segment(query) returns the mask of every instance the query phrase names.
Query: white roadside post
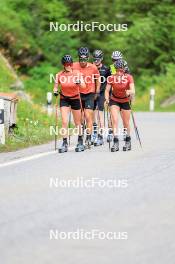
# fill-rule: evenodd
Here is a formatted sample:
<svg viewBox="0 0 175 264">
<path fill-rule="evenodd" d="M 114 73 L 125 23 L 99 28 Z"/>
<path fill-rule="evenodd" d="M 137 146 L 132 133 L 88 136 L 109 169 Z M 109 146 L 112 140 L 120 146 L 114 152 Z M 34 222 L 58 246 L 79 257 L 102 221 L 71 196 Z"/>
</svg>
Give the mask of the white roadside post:
<svg viewBox="0 0 175 264">
<path fill-rule="evenodd" d="M 150 111 L 153 112 L 155 107 L 155 90 L 156 89 L 152 88 L 150 90 Z"/>
<path fill-rule="evenodd" d="M 52 104 L 52 92 L 47 92 L 47 109 L 48 115 L 51 115 L 53 111 Z"/>
<path fill-rule="evenodd" d="M 0 99 L 0 144 L 5 144 L 5 132 L 4 117 L 4 100 L 2 99 Z"/>
</svg>

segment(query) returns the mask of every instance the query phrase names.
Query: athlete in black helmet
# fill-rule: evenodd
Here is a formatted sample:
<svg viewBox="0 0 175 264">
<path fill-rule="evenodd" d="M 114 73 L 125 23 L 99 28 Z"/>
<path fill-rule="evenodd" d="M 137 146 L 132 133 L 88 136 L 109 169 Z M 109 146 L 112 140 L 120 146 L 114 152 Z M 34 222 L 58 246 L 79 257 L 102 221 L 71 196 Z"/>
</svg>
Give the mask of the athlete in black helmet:
<svg viewBox="0 0 175 264">
<path fill-rule="evenodd" d="M 105 65 L 102 63 L 103 59 L 103 54 L 102 50 L 95 50 L 93 53 L 93 59 L 94 63 L 97 67 L 100 73 L 101 78 L 101 82 L 100 91 L 99 95 L 95 101 L 94 106 L 95 116 L 94 121 L 98 120 L 99 121 L 99 125 L 101 130 L 104 128 L 104 120 L 103 116 L 104 106 L 104 96 L 105 90 L 107 83 L 107 77 L 111 75 L 110 69 Z M 100 134 L 98 130 L 98 137 L 95 128 L 96 127 L 96 123 L 94 123 L 94 135 L 93 133 L 94 146 L 99 146 L 103 144 L 103 136 L 101 132 Z"/>
<path fill-rule="evenodd" d="M 86 122 L 86 130 L 87 134 L 86 141 L 86 146 L 90 148 L 91 142 L 91 138 L 93 127 L 93 118 L 94 100 L 99 92 L 100 88 L 100 79 L 99 81 L 100 76 L 99 72 L 97 68 L 94 64 L 88 62 L 90 54 L 89 49 L 86 47 L 82 47 L 78 49 L 78 52 L 79 62 L 75 62 L 73 67 L 75 68 L 73 69 L 79 70 L 83 76 L 86 86 L 85 90 L 80 88 L 80 89 L 82 105 L 83 110 L 84 110 Z"/>
<path fill-rule="evenodd" d="M 73 116 L 75 125 L 78 129 L 79 130 L 78 143 L 75 149 L 76 152 L 84 151 L 83 139 L 82 135 L 81 126 L 81 104 L 79 96 L 79 91 L 80 87 L 82 89 L 86 87 L 83 79 L 80 72 L 78 70 L 74 70 L 73 67 L 73 60 L 71 56 L 69 55 L 64 55 L 61 60 L 61 62 L 63 66 L 63 70 L 56 74 L 56 81 L 54 87 L 54 95 L 58 97 L 58 88 L 60 88 L 60 108 L 62 124 L 62 127 L 65 132 L 63 136 L 63 142 L 61 146 L 58 150 L 59 153 L 63 153 L 68 151 L 68 143 L 67 139 L 68 135 L 68 116 L 71 110 Z"/>
</svg>

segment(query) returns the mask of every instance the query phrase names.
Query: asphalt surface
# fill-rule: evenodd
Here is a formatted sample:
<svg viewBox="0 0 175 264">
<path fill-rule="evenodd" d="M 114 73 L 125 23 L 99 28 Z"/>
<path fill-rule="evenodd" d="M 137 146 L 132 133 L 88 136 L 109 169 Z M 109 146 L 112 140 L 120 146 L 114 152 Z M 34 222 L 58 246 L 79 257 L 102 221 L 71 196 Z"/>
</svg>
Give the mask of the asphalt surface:
<svg viewBox="0 0 175 264">
<path fill-rule="evenodd" d="M 133 148 L 131 152 L 123 152 L 113 153 L 109 152 L 107 143 L 102 147 L 93 148 L 82 153 L 75 153 L 72 147 L 67 154 L 48 153 L 44 156 L 37 156 L 37 154 L 48 150 L 47 145 L 9 154 L 0 154 L 0 263 L 7 264 L 112 264 L 173 264 L 175 260 L 175 173 L 175 113 L 137 113 L 136 117 L 143 144 L 143 150 L 141 150 L 133 132 L 132 139 Z M 97 230 L 106 234 L 112 232 L 119 235 L 116 240 L 96 238 L 92 239 L 65 239 L 66 235 L 78 230 L 91 232 Z M 98 183 L 92 188 L 72 186 L 66 188 L 64 184 L 72 183 L 71 180 L 80 181 L 82 185 L 95 178 Z M 110 179 L 112 183 L 117 182 L 118 186 L 112 188 L 99 186 L 100 180 L 107 183 Z M 64 231 L 64 239 L 50 235 L 57 234 Z M 25 160 L 26 154 L 35 156 L 31 159 Z M 62 184 L 62 188 L 52 184 L 57 181 Z M 48 149 L 52 151 L 52 144 L 50 144 Z M 19 161 L 16 163 L 7 163 L 15 160 Z M 123 142 L 119 143 L 121 150 Z"/>
</svg>

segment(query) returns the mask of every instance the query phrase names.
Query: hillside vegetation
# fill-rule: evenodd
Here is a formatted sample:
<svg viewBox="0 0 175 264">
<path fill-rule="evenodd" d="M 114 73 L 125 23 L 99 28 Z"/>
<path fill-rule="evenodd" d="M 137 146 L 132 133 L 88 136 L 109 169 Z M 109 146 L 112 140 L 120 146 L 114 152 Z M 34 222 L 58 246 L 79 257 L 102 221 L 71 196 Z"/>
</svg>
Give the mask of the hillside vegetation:
<svg viewBox="0 0 175 264">
<path fill-rule="evenodd" d="M 27 118 L 33 122 L 39 116 L 43 123 L 52 123 L 52 118 L 48 118 L 42 111 L 42 105 L 45 104 L 47 92 L 52 90 L 53 84 L 49 83 L 49 73 L 56 74 L 61 67 L 60 60 L 65 53 L 70 53 L 76 61 L 77 59 L 77 48 L 83 45 L 88 46 L 92 52 L 95 48 L 104 50 L 104 61 L 107 65 L 111 64 L 111 54 L 113 50 L 121 50 L 128 63 L 136 83 L 137 97 L 134 105 L 135 110 L 149 110 L 149 91 L 151 87 L 155 87 L 156 91 L 156 110 L 163 111 L 175 111 L 175 104 L 162 108 L 161 103 L 166 99 L 175 95 L 175 80 L 174 76 L 175 68 L 175 5 L 173 0 L 167 0 L 163 1 L 155 0 L 127 0 L 124 2 L 121 0 L 102 0 L 98 2 L 91 0 L 87 1 L 81 0 L 30 0 L 26 1 L 22 0 L 7 0 L 5 1 L 0 1 L 0 8 L 1 12 L 0 21 L 0 52 L 6 58 L 25 85 L 25 92 L 28 93 L 33 101 L 33 104 L 23 101 L 19 103 L 18 113 L 19 123 L 21 130 L 17 132 L 25 138 L 24 123 L 21 123 Z M 81 21 L 89 23 L 95 21 L 105 24 L 111 23 L 128 25 L 128 31 L 111 32 L 94 30 L 94 32 L 78 31 L 49 31 L 49 22 L 53 21 L 62 24 L 74 23 Z M 9 91 L 11 85 L 15 82 L 16 78 L 13 71 L 9 68 L 2 57 L 0 55 L 0 91 Z M 31 144 L 38 142 L 43 141 L 42 137 L 38 138 L 37 135 L 35 139 L 25 140 Z"/>
</svg>

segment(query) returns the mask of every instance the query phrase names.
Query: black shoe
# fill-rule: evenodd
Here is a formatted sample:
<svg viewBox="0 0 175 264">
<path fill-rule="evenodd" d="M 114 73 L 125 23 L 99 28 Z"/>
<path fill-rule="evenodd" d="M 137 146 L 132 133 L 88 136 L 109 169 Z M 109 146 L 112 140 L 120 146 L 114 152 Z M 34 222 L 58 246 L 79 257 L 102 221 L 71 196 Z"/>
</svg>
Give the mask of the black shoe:
<svg viewBox="0 0 175 264">
<path fill-rule="evenodd" d="M 119 151 L 119 141 L 117 137 L 114 137 L 114 143 L 112 147 L 111 148 L 111 152 L 115 152 Z"/>
<path fill-rule="evenodd" d="M 58 149 L 58 153 L 63 153 L 68 151 L 68 145 L 67 141 L 63 141 L 62 146 Z"/>
<path fill-rule="evenodd" d="M 126 136 L 125 142 L 125 146 L 123 146 L 123 151 L 130 151 L 131 149 L 131 137 L 130 136 Z"/>
</svg>

